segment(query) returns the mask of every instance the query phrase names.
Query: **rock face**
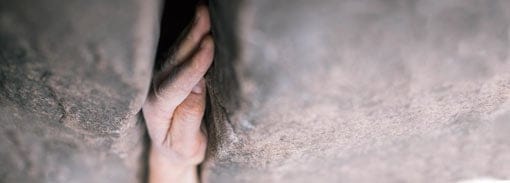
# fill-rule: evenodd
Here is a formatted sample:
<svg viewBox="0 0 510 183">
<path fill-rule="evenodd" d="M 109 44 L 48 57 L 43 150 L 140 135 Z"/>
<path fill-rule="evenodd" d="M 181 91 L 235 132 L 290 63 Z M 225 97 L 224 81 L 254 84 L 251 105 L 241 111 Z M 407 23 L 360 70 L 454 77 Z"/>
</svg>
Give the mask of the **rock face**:
<svg viewBox="0 0 510 183">
<path fill-rule="evenodd" d="M 156 0 L 120 0 L 106 1 L 100 0 L 32 1 L 26 0 L 2 1 L 0 8 L 0 78 L 0 182 L 140 182 L 144 172 L 144 165 L 143 153 L 145 148 L 144 127 L 142 120 L 136 115 L 146 95 L 152 70 L 156 43 L 160 1 Z"/>
<path fill-rule="evenodd" d="M 212 136 L 209 157 L 203 168 L 203 181 L 208 182 L 451 182 L 479 177 L 510 178 L 510 18 L 510 0 L 448 0 L 442 1 L 410 0 L 324 0 L 318 1 L 247 0 L 243 1 L 211 1 L 217 51 L 215 64 L 210 74 L 212 112 L 209 117 Z"/>
</svg>

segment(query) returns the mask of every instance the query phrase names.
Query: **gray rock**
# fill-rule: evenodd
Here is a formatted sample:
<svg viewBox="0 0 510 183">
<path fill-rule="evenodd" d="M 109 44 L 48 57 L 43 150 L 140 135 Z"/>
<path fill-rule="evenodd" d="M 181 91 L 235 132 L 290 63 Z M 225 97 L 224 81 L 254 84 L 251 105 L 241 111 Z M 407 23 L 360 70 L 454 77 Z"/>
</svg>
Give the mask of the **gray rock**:
<svg viewBox="0 0 510 183">
<path fill-rule="evenodd" d="M 247 0 L 243 1 L 211 1 L 217 51 L 215 64 L 209 76 L 212 110 L 208 119 L 211 132 L 210 154 L 203 168 L 203 179 L 207 182 L 451 182 L 479 177 L 510 178 L 510 58 L 510 2 L 505 0 L 451 0 L 439 1 L 417 0 L 322 0 L 318 1 Z"/>
<path fill-rule="evenodd" d="M 40 1 L 16 0 L 0 2 L 0 81 L 0 182 L 139 182 L 143 179 L 145 160 L 143 154 L 146 145 L 144 136 L 145 132 L 143 123 L 137 114 L 147 93 L 155 52 L 160 1 L 156 0 L 120 0 L 106 1 L 98 0 Z"/>
</svg>

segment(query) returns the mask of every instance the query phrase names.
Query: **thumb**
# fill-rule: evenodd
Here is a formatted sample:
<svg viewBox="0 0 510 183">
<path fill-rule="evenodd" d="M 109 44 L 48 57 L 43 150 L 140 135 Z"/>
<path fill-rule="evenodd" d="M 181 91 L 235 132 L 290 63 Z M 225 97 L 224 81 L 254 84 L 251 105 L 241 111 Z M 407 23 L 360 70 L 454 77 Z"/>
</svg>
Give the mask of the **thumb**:
<svg viewBox="0 0 510 183">
<path fill-rule="evenodd" d="M 193 88 L 191 92 L 187 97 L 175 110 L 170 130 L 170 134 L 175 138 L 179 138 L 190 139 L 195 136 L 200 134 L 200 128 L 205 109 L 206 103 L 206 91 L 205 80 L 201 79 Z"/>
</svg>

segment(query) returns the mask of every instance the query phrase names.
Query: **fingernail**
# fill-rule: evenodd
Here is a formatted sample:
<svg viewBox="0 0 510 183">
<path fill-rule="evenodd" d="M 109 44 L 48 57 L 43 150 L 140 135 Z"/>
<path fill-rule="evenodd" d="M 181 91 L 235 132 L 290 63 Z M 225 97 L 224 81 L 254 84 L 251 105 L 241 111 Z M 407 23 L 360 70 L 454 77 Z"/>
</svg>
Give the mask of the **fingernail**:
<svg viewBox="0 0 510 183">
<path fill-rule="evenodd" d="M 203 92 L 205 85 L 204 80 L 202 79 L 192 88 L 192 92 L 196 94 L 201 94 Z"/>
<path fill-rule="evenodd" d="M 207 42 L 210 41 L 206 39 L 212 39 L 214 43 L 214 40 L 209 33 L 208 35 L 204 36 L 204 39 L 203 37 L 200 44 L 200 48 L 206 47 L 209 43 Z"/>
<path fill-rule="evenodd" d="M 195 13 L 193 20 L 193 25 L 194 25 L 198 24 L 200 17 L 198 13 Z"/>
<path fill-rule="evenodd" d="M 199 7 L 204 5 L 206 4 L 202 1 L 199 1 L 196 6 L 195 11 L 195 21 L 199 22 L 198 21 L 199 17 L 199 13 L 197 12 L 199 12 L 198 9 Z"/>
</svg>

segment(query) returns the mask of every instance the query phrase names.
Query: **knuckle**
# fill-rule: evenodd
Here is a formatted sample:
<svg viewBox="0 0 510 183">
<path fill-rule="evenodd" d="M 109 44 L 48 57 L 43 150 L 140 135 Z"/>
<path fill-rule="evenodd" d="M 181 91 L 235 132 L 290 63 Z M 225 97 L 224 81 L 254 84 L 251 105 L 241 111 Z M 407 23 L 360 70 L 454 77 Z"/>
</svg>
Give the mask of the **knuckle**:
<svg viewBox="0 0 510 183">
<path fill-rule="evenodd" d="M 187 100 L 185 106 L 184 104 L 181 108 L 182 117 L 187 121 L 190 121 L 187 119 L 201 119 L 203 115 L 202 114 L 202 109 L 203 107 L 202 102 L 194 100 Z"/>
</svg>

